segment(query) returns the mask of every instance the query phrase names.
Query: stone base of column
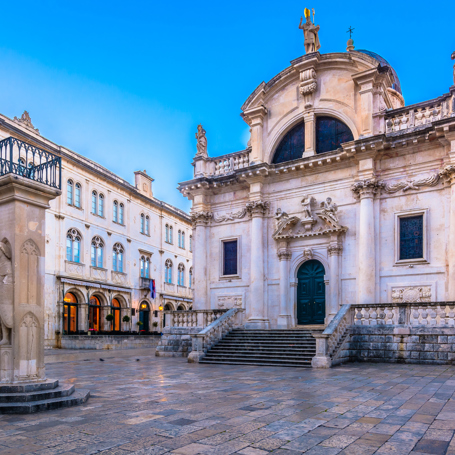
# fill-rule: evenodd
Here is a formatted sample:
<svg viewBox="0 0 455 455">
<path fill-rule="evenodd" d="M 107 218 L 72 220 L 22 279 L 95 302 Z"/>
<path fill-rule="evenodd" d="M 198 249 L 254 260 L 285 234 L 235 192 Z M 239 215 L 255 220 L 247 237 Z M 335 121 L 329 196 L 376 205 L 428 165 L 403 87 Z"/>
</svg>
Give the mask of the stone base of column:
<svg viewBox="0 0 455 455">
<path fill-rule="evenodd" d="M 277 324 L 277 328 L 280 329 L 287 329 L 291 328 L 291 316 L 289 315 L 279 315 L 278 317 Z"/>
<path fill-rule="evenodd" d="M 319 357 L 315 356 L 312 360 L 312 368 L 316 368 L 325 369 L 331 368 L 332 364 L 332 360 L 330 357 L 324 356 Z"/>
<path fill-rule="evenodd" d="M 258 318 L 250 318 L 245 324 L 245 329 L 250 330 L 266 330 L 270 329 L 270 322 L 268 319 Z"/>
<path fill-rule="evenodd" d="M 12 346 L 8 345 L 2 345 L 0 348 L 0 383 L 13 383 L 13 363 Z"/>
</svg>

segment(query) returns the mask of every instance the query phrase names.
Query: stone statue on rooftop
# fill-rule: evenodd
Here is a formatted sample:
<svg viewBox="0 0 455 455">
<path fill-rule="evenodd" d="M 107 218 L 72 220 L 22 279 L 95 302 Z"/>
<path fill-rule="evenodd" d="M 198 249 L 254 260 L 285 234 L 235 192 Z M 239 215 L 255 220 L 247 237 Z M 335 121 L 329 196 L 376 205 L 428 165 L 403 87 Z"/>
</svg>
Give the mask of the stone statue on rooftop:
<svg viewBox="0 0 455 455">
<path fill-rule="evenodd" d="M 453 72 L 453 76 L 454 84 L 455 86 L 455 65 L 454 63 Z M 451 59 L 454 60 L 455 60 L 455 52 L 453 52 L 451 56 Z"/>
<path fill-rule="evenodd" d="M 13 289 L 12 266 L 11 260 L 12 256 L 12 251 L 11 246 L 7 239 L 3 239 L 0 243 L 0 324 L 1 332 L 0 345 L 7 345 L 11 344 L 10 332 L 13 325 Z"/>
<path fill-rule="evenodd" d="M 200 123 L 197 128 L 197 132 L 195 136 L 197 140 L 197 152 L 196 156 L 201 156 L 206 157 L 208 156 L 207 151 L 207 143 L 206 132 Z"/>
<path fill-rule="evenodd" d="M 309 9 L 305 8 L 304 14 L 306 19 L 306 22 L 302 24 L 303 18 L 301 17 L 299 28 L 303 30 L 304 36 L 304 42 L 305 50 L 306 54 L 317 52 L 321 47 L 319 39 L 318 34 L 320 27 L 319 25 L 316 26 L 311 20 L 311 13 Z M 314 19 L 315 12 L 313 8 L 313 21 Z"/>
</svg>

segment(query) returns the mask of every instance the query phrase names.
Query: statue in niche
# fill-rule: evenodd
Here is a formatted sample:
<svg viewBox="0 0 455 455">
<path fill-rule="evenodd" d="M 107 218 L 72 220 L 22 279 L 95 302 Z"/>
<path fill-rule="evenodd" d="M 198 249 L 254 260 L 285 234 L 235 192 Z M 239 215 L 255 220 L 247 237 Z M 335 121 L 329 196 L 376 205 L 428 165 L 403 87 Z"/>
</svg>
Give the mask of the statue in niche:
<svg viewBox="0 0 455 455">
<path fill-rule="evenodd" d="M 336 213 L 338 209 L 337 205 L 334 203 L 332 203 L 332 200 L 329 196 L 325 201 L 321 202 L 322 213 L 332 218 L 335 222 L 339 222 L 337 218 Z"/>
<path fill-rule="evenodd" d="M 207 143 L 206 132 L 200 123 L 197 128 L 197 132 L 195 136 L 197 140 L 197 152 L 196 156 L 201 156 L 206 157 L 208 156 L 207 151 Z"/>
<path fill-rule="evenodd" d="M 5 237 L 0 243 L 0 318 L 1 336 L 0 345 L 7 345 L 11 344 L 11 331 L 13 324 L 13 279 L 11 257 L 12 259 L 12 252 L 11 245 Z"/>
<path fill-rule="evenodd" d="M 304 36 L 304 42 L 305 50 L 306 54 L 317 52 L 321 47 L 319 39 L 318 34 L 320 27 L 319 25 L 317 26 L 314 25 L 314 18 L 315 12 L 313 8 L 313 23 L 311 20 L 311 13 L 309 9 L 305 7 L 304 13 L 306 20 L 306 22 L 302 24 L 303 18 L 300 19 L 299 29 L 303 30 Z"/>
</svg>

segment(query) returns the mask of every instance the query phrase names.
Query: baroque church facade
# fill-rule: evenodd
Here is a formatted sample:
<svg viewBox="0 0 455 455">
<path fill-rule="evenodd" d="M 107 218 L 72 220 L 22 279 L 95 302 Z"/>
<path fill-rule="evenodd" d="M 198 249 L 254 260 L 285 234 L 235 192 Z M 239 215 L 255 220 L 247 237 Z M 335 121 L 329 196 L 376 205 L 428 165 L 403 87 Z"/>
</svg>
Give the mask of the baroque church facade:
<svg viewBox="0 0 455 455">
<path fill-rule="evenodd" d="M 246 327 L 269 329 L 327 325 L 344 304 L 427 302 L 455 300 L 455 92 L 455 86 L 437 98 L 406 107 L 397 73 L 384 58 L 370 51 L 354 49 L 353 41 L 349 39 L 347 52 L 320 54 L 312 40 L 309 53 L 297 59 L 267 83 L 261 83 L 243 104 L 241 115 L 250 128 L 251 137 L 246 150 L 217 157 L 209 157 L 204 128 L 198 127 L 198 151 L 193 161 L 194 179 L 180 184 L 181 193 L 192 201 L 195 277 L 193 309 L 240 308 L 244 310 Z"/>
</svg>

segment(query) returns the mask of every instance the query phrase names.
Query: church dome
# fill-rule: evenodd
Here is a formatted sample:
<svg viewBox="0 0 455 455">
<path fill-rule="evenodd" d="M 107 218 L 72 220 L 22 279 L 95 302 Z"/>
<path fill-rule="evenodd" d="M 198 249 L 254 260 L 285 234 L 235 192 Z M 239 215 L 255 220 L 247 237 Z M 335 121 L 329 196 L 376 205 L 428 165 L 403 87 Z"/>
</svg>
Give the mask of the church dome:
<svg viewBox="0 0 455 455">
<path fill-rule="evenodd" d="M 391 88 L 395 90 L 402 95 L 401 86 L 398 76 L 396 72 L 392 66 L 390 65 L 388 61 L 376 53 L 371 51 L 365 50 L 356 50 L 356 52 L 362 53 L 367 55 L 373 58 L 378 61 L 380 66 L 383 67 L 388 67 L 391 69 L 393 76 L 394 81 Z"/>
</svg>

